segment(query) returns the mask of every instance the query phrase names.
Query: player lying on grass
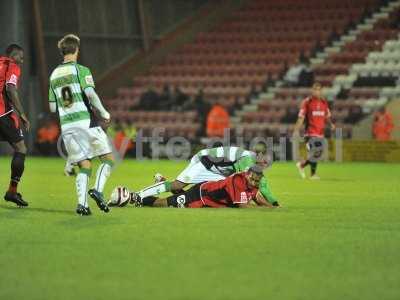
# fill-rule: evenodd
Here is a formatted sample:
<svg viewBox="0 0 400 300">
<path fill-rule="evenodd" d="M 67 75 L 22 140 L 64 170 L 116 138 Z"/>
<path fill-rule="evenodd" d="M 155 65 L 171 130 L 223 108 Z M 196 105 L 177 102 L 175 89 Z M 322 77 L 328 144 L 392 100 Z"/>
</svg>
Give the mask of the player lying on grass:
<svg viewBox="0 0 400 300">
<path fill-rule="evenodd" d="M 143 189 L 138 192 L 132 192 L 134 198 L 142 199 L 146 197 L 159 195 L 164 192 L 181 193 L 183 188 L 191 184 L 197 184 L 209 181 L 216 181 L 221 180 L 235 173 L 246 171 L 253 165 L 258 164 L 263 168 L 268 167 L 268 162 L 266 153 L 267 149 L 264 143 L 258 143 L 254 148 L 254 152 L 237 147 L 219 147 L 208 149 L 203 149 L 193 156 L 189 164 L 178 176 L 174 181 L 170 182 L 162 178 L 162 181 Z M 271 203 L 276 201 L 270 190 L 267 178 L 262 177 L 259 188 L 261 195 Z"/>
<path fill-rule="evenodd" d="M 261 181 L 264 177 L 263 172 L 263 168 L 259 165 L 253 165 L 248 171 L 236 173 L 224 179 L 216 181 L 208 181 L 203 183 L 199 183 L 194 185 L 186 191 L 173 195 L 167 198 L 159 198 L 152 196 L 134 199 L 135 206 L 166 207 L 191 208 L 201 208 L 208 207 L 215 208 L 236 207 L 245 208 L 249 207 L 250 202 L 253 201 L 259 206 L 266 207 L 280 207 L 276 200 L 271 203 L 265 199 L 259 190 Z"/>
</svg>

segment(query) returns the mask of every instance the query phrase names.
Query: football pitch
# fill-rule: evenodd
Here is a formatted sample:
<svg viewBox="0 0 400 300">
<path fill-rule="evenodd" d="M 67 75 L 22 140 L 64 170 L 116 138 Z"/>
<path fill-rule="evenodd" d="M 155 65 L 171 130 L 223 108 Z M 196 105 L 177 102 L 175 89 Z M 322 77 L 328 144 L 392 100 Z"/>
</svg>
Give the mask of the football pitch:
<svg viewBox="0 0 400 300">
<path fill-rule="evenodd" d="M 48 159 L 27 157 L 26 170 L 20 189 L 30 206 L 22 210 L 0 199 L 0 299 L 183 299 L 400 299 L 400 165 L 379 163 L 324 163 L 319 166 L 321 181 L 301 180 L 293 163 L 275 163 L 267 173 L 273 191 L 283 205 L 282 209 L 184 209 L 162 208 L 113 208 L 109 214 L 103 214 L 91 201 L 92 217 L 80 217 L 75 214 L 76 200 L 74 179 L 62 175 L 64 163 L 61 159 Z M 173 179 L 184 166 L 185 162 L 125 160 L 113 173 L 107 185 L 106 195 L 118 184 L 134 189 L 150 184 L 154 173 L 159 172 Z M 9 158 L 2 157 L 0 161 L 0 186 L 2 191 L 8 186 L 9 170 Z"/>
</svg>

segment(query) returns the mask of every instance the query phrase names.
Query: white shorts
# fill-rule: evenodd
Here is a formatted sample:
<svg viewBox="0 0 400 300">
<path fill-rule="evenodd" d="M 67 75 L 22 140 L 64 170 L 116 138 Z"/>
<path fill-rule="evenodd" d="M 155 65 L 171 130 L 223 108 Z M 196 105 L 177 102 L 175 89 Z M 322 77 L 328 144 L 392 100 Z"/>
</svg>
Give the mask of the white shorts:
<svg viewBox="0 0 400 300">
<path fill-rule="evenodd" d="M 91 159 L 99 156 L 107 154 L 112 152 L 112 148 L 109 141 L 107 136 L 101 127 L 95 127 L 86 129 L 82 128 L 74 128 L 62 133 L 63 140 L 68 154 L 68 160 L 71 164 L 75 164 L 79 162 L 87 159 Z"/>
<path fill-rule="evenodd" d="M 188 166 L 177 176 L 177 180 L 183 183 L 191 184 L 195 184 L 204 182 L 209 181 L 216 181 L 221 180 L 227 178 L 217 170 L 217 169 L 213 167 L 209 170 L 195 157 L 193 157 Z"/>
</svg>

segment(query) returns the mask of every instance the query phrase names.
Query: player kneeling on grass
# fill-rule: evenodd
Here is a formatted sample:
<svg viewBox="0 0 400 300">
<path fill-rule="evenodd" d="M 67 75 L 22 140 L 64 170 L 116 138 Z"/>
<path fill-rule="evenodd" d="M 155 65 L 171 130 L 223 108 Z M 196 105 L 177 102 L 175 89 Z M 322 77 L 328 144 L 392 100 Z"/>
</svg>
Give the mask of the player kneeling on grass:
<svg viewBox="0 0 400 300">
<path fill-rule="evenodd" d="M 218 147 L 207 149 L 203 149 L 193 156 L 189 164 L 178 176 L 175 180 L 171 182 L 165 180 L 162 175 L 158 174 L 157 183 L 151 186 L 145 188 L 137 192 L 132 192 L 133 197 L 139 201 L 144 198 L 158 195 L 164 192 L 181 193 L 183 188 L 191 184 L 197 184 L 209 181 L 216 181 L 224 179 L 233 174 L 246 171 L 251 167 L 255 165 L 259 165 L 263 168 L 267 167 L 269 163 L 266 155 L 267 149 L 265 143 L 259 143 L 254 147 L 254 151 L 246 150 L 239 147 Z M 271 192 L 267 179 L 264 176 L 261 180 L 259 189 L 261 195 L 271 203 L 275 202 L 275 199 Z"/>
<path fill-rule="evenodd" d="M 277 201 L 270 203 L 262 196 L 259 190 L 260 183 L 263 177 L 263 168 L 258 165 L 253 165 L 248 171 L 234 174 L 222 180 L 216 181 L 212 181 L 196 184 L 187 190 L 181 193 L 173 195 L 167 198 L 157 198 L 152 196 L 141 199 L 136 198 L 135 206 L 165 207 L 192 208 L 200 208 L 209 207 L 213 208 L 236 207 L 245 208 L 249 207 L 249 203 L 253 200 L 258 206 L 267 207 L 280 207 Z"/>
<path fill-rule="evenodd" d="M 76 35 L 68 34 L 58 42 L 58 47 L 64 59 L 63 63 L 54 69 L 50 77 L 50 87 L 49 92 L 50 110 L 59 114 L 62 136 L 68 155 L 68 161 L 72 164 L 77 164 L 80 169 L 76 179 L 76 187 L 78 198 L 78 205 L 76 211 L 79 215 L 91 215 L 87 199 L 87 193 L 93 198 L 100 209 L 105 212 L 109 210 L 102 193 L 106 182 L 111 172 L 114 161 L 110 144 L 104 131 L 96 122 L 93 112 L 93 107 L 97 110 L 105 122 L 110 122 L 110 115 L 104 108 L 94 89 L 95 85 L 90 71 L 87 67 L 77 64 L 80 43 L 80 39 Z M 102 162 L 98 169 L 94 188 L 87 192 L 88 184 L 91 173 L 91 159 L 99 157 Z"/>
</svg>

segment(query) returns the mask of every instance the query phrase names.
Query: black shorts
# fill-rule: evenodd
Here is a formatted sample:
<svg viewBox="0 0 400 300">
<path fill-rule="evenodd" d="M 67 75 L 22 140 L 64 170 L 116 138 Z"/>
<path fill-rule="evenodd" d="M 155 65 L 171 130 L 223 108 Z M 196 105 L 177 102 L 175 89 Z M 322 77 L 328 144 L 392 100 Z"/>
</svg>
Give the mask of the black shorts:
<svg viewBox="0 0 400 300">
<path fill-rule="evenodd" d="M 191 203 L 201 201 L 200 190 L 200 188 L 201 184 L 196 184 L 183 193 L 175 194 L 167 198 L 167 200 L 168 206 L 184 208 L 182 207 L 191 207 Z"/>
<path fill-rule="evenodd" d="M 15 113 L 10 113 L 2 117 L 0 117 L 0 141 L 5 141 L 11 144 L 14 144 L 24 139 L 23 131 L 21 129 L 19 125 L 19 121 L 18 118 Z"/>
</svg>

